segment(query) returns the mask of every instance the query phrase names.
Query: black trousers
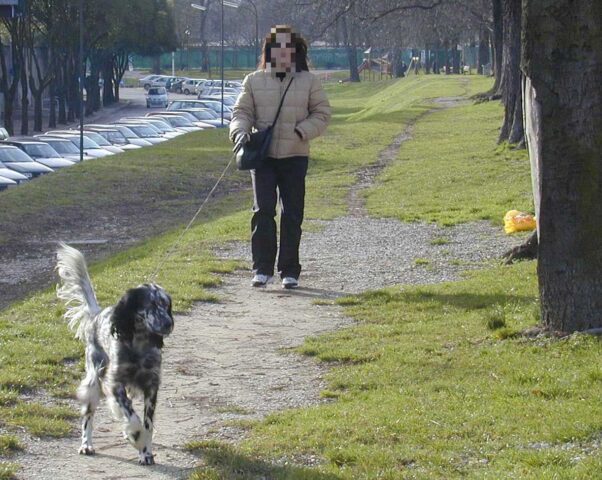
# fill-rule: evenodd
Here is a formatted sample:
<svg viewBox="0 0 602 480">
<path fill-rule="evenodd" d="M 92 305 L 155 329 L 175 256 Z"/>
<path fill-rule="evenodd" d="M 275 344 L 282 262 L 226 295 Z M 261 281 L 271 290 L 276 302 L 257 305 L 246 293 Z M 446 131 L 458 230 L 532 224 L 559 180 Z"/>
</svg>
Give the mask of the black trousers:
<svg viewBox="0 0 602 480">
<path fill-rule="evenodd" d="M 301 266 L 299 262 L 299 247 L 302 231 L 301 227 L 304 213 L 305 180 L 308 164 L 308 157 L 302 156 L 280 159 L 268 158 L 265 164 L 262 168 L 251 171 L 254 194 L 253 218 L 251 222 L 252 236 L 251 240 L 252 246 L 253 268 L 258 274 L 273 275 L 277 251 L 276 223 L 275 221 L 277 200 L 279 196 L 281 208 L 280 237 L 280 245 L 277 268 L 280 273 L 281 278 L 290 277 L 298 278 L 301 271 Z"/>
</svg>

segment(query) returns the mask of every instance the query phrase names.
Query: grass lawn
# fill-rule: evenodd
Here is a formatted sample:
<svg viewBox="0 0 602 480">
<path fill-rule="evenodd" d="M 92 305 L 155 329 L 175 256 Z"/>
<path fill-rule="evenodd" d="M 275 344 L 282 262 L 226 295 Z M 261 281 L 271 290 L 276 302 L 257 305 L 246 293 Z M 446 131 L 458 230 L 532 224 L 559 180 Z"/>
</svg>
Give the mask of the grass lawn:
<svg viewBox="0 0 602 480">
<path fill-rule="evenodd" d="M 3 239 L 20 238 L 31 224 L 39 231 L 61 235 L 61 227 L 83 218 L 110 217 L 112 213 L 127 208 L 131 217 L 154 216 L 158 209 L 168 213 L 184 210 L 192 214 L 228 161 L 230 148 L 225 130 L 216 130 L 187 135 L 164 144 L 77 165 L 0 194 L 0 224 L 5 225 Z M 336 113 L 328 133 L 314 143 L 308 183 L 307 217 L 312 218 L 330 218 L 346 213 L 347 192 L 354 179 L 353 170 L 372 161 L 379 150 L 386 146 L 404 126 L 429 108 L 424 100 L 444 94 L 457 96 L 465 90 L 463 81 L 459 77 L 397 82 L 390 81 L 356 85 L 334 85 L 327 87 Z M 74 340 L 62 319 L 63 308 L 51 290 L 39 293 L 0 312 L 0 423 L 16 427 L 21 426 L 38 435 L 62 435 L 68 430 L 72 418 L 60 407 L 53 409 L 23 402 L 19 394 L 42 389 L 58 397 L 71 396 L 82 369 L 82 345 Z M 176 312 L 186 311 L 195 300 L 217 301 L 209 288 L 220 283 L 217 274 L 240 266 L 234 262 L 218 262 L 209 251 L 215 242 L 247 238 L 250 199 L 248 174 L 235 173 L 228 176 L 219 191 L 229 193 L 215 199 L 187 235 L 161 273 L 160 282 L 174 296 Z M 180 233 L 178 228 L 90 267 L 100 305 L 113 304 L 126 289 L 148 278 Z M 382 106 L 385 98 L 390 98 L 383 114 L 370 113 L 361 119 L 362 107 L 371 111 Z"/>
</svg>

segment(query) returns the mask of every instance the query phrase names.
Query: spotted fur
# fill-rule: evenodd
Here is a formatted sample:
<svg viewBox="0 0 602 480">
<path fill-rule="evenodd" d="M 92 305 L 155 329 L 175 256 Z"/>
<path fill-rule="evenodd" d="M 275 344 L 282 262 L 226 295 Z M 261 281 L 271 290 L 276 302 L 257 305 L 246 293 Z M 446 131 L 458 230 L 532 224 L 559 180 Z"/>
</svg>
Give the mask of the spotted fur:
<svg viewBox="0 0 602 480">
<path fill-rule="evenodd" d="M 153 465 L 152 441 L 154 416 L 161 376 L 161 364 L 163 340 L 173 329 L 174 323 L 171 308 L 171 297 L 157 284 L 145 284 L 128 290 L 115 306 L 101 309 L 96 300 L 83 255 L 74 248 L 61 244 L 57 254 L 57 268 L 61 281 L 56 295 L 66 303 L 67 309 L 65 317 L 76 336 L 85 343 L 86 374 L 76 393 L 82 405 L 82 443 L 78 453 L 88 455 L 94 455 L 92 436 L 94 414 L 102 395 L 108 397 L 114 415 L 124 422 L 124 437 L 139 451 L 139 463 L 143 465 Z M 144 395 L 144 422 L 140 418 L 132 406 L 131 396 L 138 394 Z"/>
</svg>

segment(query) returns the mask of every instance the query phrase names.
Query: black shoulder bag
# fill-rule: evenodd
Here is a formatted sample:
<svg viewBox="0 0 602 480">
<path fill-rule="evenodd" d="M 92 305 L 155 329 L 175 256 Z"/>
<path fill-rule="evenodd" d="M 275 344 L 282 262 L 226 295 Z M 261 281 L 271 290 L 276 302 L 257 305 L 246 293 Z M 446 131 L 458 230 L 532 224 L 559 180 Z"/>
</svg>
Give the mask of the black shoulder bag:
<svg viewBox="0 0 602 480">
<path fill-rule="evenodd" d="M 273 134 L 273 128 L 277 121 L 285 98 L 294 78 L 292 77 L 283 95 L 275 118 L 272 124 L 268 128 L 250 134 L 249 140 L 241 146 L 236 146 L 234 152 L 236 156 L 237 168 L 240 170 L 248 170 L 260 168 L 266 160 Z"/>
</svg>

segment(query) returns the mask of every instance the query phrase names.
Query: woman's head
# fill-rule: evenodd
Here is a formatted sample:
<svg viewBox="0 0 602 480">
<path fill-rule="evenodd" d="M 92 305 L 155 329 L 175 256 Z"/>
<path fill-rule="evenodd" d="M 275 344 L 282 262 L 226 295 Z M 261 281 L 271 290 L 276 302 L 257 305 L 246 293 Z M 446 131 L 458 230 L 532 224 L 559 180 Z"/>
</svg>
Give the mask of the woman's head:
<svg viewBox="0 0 602 480">
<path fill-rule="evenodd" d="M 276 25 L 265 39 L 263 45 L 262 56 L 260 62 L 259 67 L 268 71 L 279 73 L 285 73 L 293 71 L 308 71 L 307 42 L 288 25 Z"/>
</svg>

